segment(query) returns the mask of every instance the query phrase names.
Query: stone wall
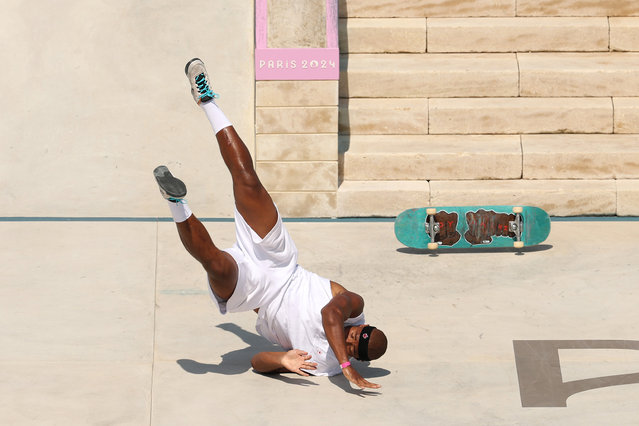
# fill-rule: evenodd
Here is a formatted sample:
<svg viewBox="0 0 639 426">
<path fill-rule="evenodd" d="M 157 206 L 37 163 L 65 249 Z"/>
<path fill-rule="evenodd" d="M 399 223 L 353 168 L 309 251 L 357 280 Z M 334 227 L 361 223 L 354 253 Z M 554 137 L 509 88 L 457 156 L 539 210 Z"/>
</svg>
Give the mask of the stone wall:
<svg viewBox="0 0 639 426">
<path fill-rule="evenodd" d="M 553 215 L 639 215 L 639 2 L 632 0 L 589 2 L 575 0 L 412 0 L 340 0 L 340 44 L 342 69 L 339 92 L 340 172 L 336 215 L 341 216 L 393 216 L 406 208 L 430 205 L 497 204 L 538 205 Z"/>
</svg>

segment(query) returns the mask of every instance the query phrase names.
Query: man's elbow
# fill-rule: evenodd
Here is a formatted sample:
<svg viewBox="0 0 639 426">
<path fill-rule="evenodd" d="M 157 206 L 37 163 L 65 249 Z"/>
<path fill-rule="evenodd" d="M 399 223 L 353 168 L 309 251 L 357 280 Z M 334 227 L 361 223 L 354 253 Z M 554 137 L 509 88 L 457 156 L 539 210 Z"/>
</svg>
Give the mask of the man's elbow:
<svg viewBox="0 0 639 426">
<path fill-rule="evenodd" d="M 325 325 L 337 324 L 338 323 L 343 322 L 342 315 L 343 317 L 341 310 L 334 306 L 328 305 L 321 308 L 322 323 Z"/>
</svg>

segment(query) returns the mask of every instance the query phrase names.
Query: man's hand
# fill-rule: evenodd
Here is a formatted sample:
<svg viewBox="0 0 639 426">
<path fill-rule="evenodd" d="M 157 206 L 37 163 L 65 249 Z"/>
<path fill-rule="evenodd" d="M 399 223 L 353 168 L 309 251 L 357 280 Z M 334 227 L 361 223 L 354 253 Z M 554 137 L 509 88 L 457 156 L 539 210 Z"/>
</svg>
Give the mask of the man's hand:
<svg viewBox="0 0 639 426">
<path fill-rule="evenodd" d="M 286 352 L 281 361 L 282 366 L 288 370 L 288 371 L 296 373 L 303 376 L 309 376 L 309 374 L 301 370 L 302 368 L 308 370 L 315 370 L 318 363 L 310 362 L 311 356 L 306 352 L 296 349 Z"/>
<path fill-rule="evenodd" d="M 352 366 L 348 366 L 342 370 L 344 376 L 352 383 L 358 386 L 363 389 L 364 388 L 378 389 L 382 387 L 380 385 L 369 382 L 360 375 Z"/>
</svg>

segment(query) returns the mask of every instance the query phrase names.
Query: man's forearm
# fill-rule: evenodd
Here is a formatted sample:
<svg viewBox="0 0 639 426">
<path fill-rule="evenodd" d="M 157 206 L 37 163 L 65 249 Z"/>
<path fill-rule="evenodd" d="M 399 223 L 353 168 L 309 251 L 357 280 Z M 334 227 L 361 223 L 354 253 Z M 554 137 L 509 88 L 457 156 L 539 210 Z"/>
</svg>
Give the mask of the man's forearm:
<svg viewBox="0 0 639 426">
<path fill-rule="evenodd" d="M 260 352 L 253 357 L 251 361 L 251 365 L 257 372 L 264 373 L 275 373 L 287 371 L 287 369 L 282 365 L 282 360 L 286 354 L 286 352 Z"/>
<path fill-rule="evenodd" d="M 322 323 L 329 344 L 340 364 L 348 361 L 349 357 L 346 349 L 344 328 L 342 314 L 338 309 L 326 308 L 322 310 Z"/>
</svg>

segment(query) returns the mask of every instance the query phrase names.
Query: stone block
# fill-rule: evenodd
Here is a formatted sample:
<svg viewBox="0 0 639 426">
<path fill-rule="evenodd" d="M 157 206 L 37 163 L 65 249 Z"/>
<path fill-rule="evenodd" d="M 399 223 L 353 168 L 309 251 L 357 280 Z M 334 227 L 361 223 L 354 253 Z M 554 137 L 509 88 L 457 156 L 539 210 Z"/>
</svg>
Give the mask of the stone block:
<svg viewBox="0 0 639 426">
<path fill-rule="evenodd" d="M 488 16 L 515 16 L 516 8 L 516 0 L 457 0 L 452 2 L 448 0 L 414 0 L 402 2 L 391 0 L 339 0 L 339 12 L 341 17 L 353 18 L 358 17 L 382 18 L 399 17 L 430 17 L 434 16 L 447 17 Z"/>
<path fill-rule="evenodd" d="M 338 106 L 333 107 L 262 107 L 256 108 L 256 134 L 287 134 L 294 133 L 298 134 L 319 133 L 337 133 L 338 127 Z"/>
<path fill-rule="evenodd" d="M 523 135 L 522 139 L 523 157 L 523 179 L 620 179 L 639 178 L 639 135 Z"/>
<path fill-rule="evenodd" d="M 339 118 L 339 130 L 341 134 L 428 134 L 428 99 L 422 99 L 391 98 L 375 99 L 359 99 L 340 99 Z"/>
<path fill-rule="evenodd" d="M 269 192 L 272 198 L 276 204 L 282 217 L 302 218 L 325 217 L 336 217 L 337 207 L 337 192 Z"/>
<path fill-rule="evenodd" d="M 339 83 L 336 81 L 256 81 L 256 107 L 283 107 L 306 106 L 333 106 L 338 105 L 338 91 Z"/>
<path fill-rule="evenodd" d="M 341 62 L 342 66 L 340 86 L 340 96 L 344 98 L 367 97 L 383 97 L 396 98 L 400 97 L 519 96 L 519 72 L 515 54 L 402 54 L 386 55 L 362 54 L 349 56 Z"/>
<path fill-rule="evenodd" d="M 610 27 L 610 50 L 617 51 L 639 51 L 639 18 L 631 17 L 609 17 Z"/>
<path fill-rule="evenodd" d="M 504 135 L 496 136 L 429 136 L 352 136 L 349 141 L 348 148 L 344 155 L 344 180 L 390 180 L 437 179 L 442 180 L 465 179 L 517 179 L 521 177 L 521 156 L 520 137 Z"/>
<path fill-rule="evenodd" d="M 338 138 L 337 134 L 264 134 L 256 136 L 256 161 L 338 161 Z"/>
<path fill-rule="evenodd" d="M 614 52 L 611 53 L 542 53 L 518 54 L 521 77 L 520 88 L 522 96 L 639 96 L 639 54 Z"/>
<path fill-rule="evenodd" d="M 639 97 L 621 98 L 613 98 L 614 110 L 614 133 L 639 133 Z"/>
<path fill-rule="evenodd" d="M 608 22 L 605 17 L 595 18 L 524 18 L 514 17 L 511 18 L 427 18 L 428 38 L 428 52 L 503 52 L 536 51 L 608 51 Z"/>
<path fill-rule="evenodd" d="M 612 103 L 610 98 L 459 98 L 455 99 L 429 99 L 429 134 L 505 134 L 538 133 L 612 133 Z"/>
<path fill-rule="evenodd" d="M 337 216 L 342 217 L 369 216 L 377 216 L 392 217 L 396 216 L 405 209 L 423 206 L 427 206 L 430 196 L 429 185 L 428 181 L 416 181 L 345 181 L 339 188 L 337 195 Z"/>
<path fill-rule="evenodd" d="M 289 191 L 313 191 L 317 192 L 328 191 L 336 191 L 338 182 L 338 166 L 337 162 L 325 162 L 316 161 L 312 162 L 257 162 L 256 169 L 261 181 L 270 193 L 272 191 L 278 192 Z"/>
<path fill-rule="evenodd" d="M 517 16 L 573 16 L 577 17 L 586 16 L 639 16 L 639 3 L 635 0 L 617 0 L 595 1 L 573 0 L 518 0 L 517 5 Z"/>
<path fill-rule="evenodd" d="M 431 181 L 431 206 L 460 205 L 527 205 L 540 207 L 553 216 L 608 215 L 616 215 L 617 203 L 616 197 L 617 188 L 614 180 L 512 180 L 508 181 Z"/>
<path fill-rule="evenodd" d="M 617 180 L 617 215 L 622 216 L 639 216 L 639 180 Z"/>
<path fill-rule="evenodd" d="M 268 0 L 268 47 L 273 48 L 319 48 L 326 47 L 326 0 Z"/>
<path fill-rule="evenodd" d="M 426 52 L 426 18 L 401 18 L 381 19 L 339 19 L 339 37 L 340 51 L 344 53 L 398 53 L 402 52 L 421 53 Z"/>
</svg>

